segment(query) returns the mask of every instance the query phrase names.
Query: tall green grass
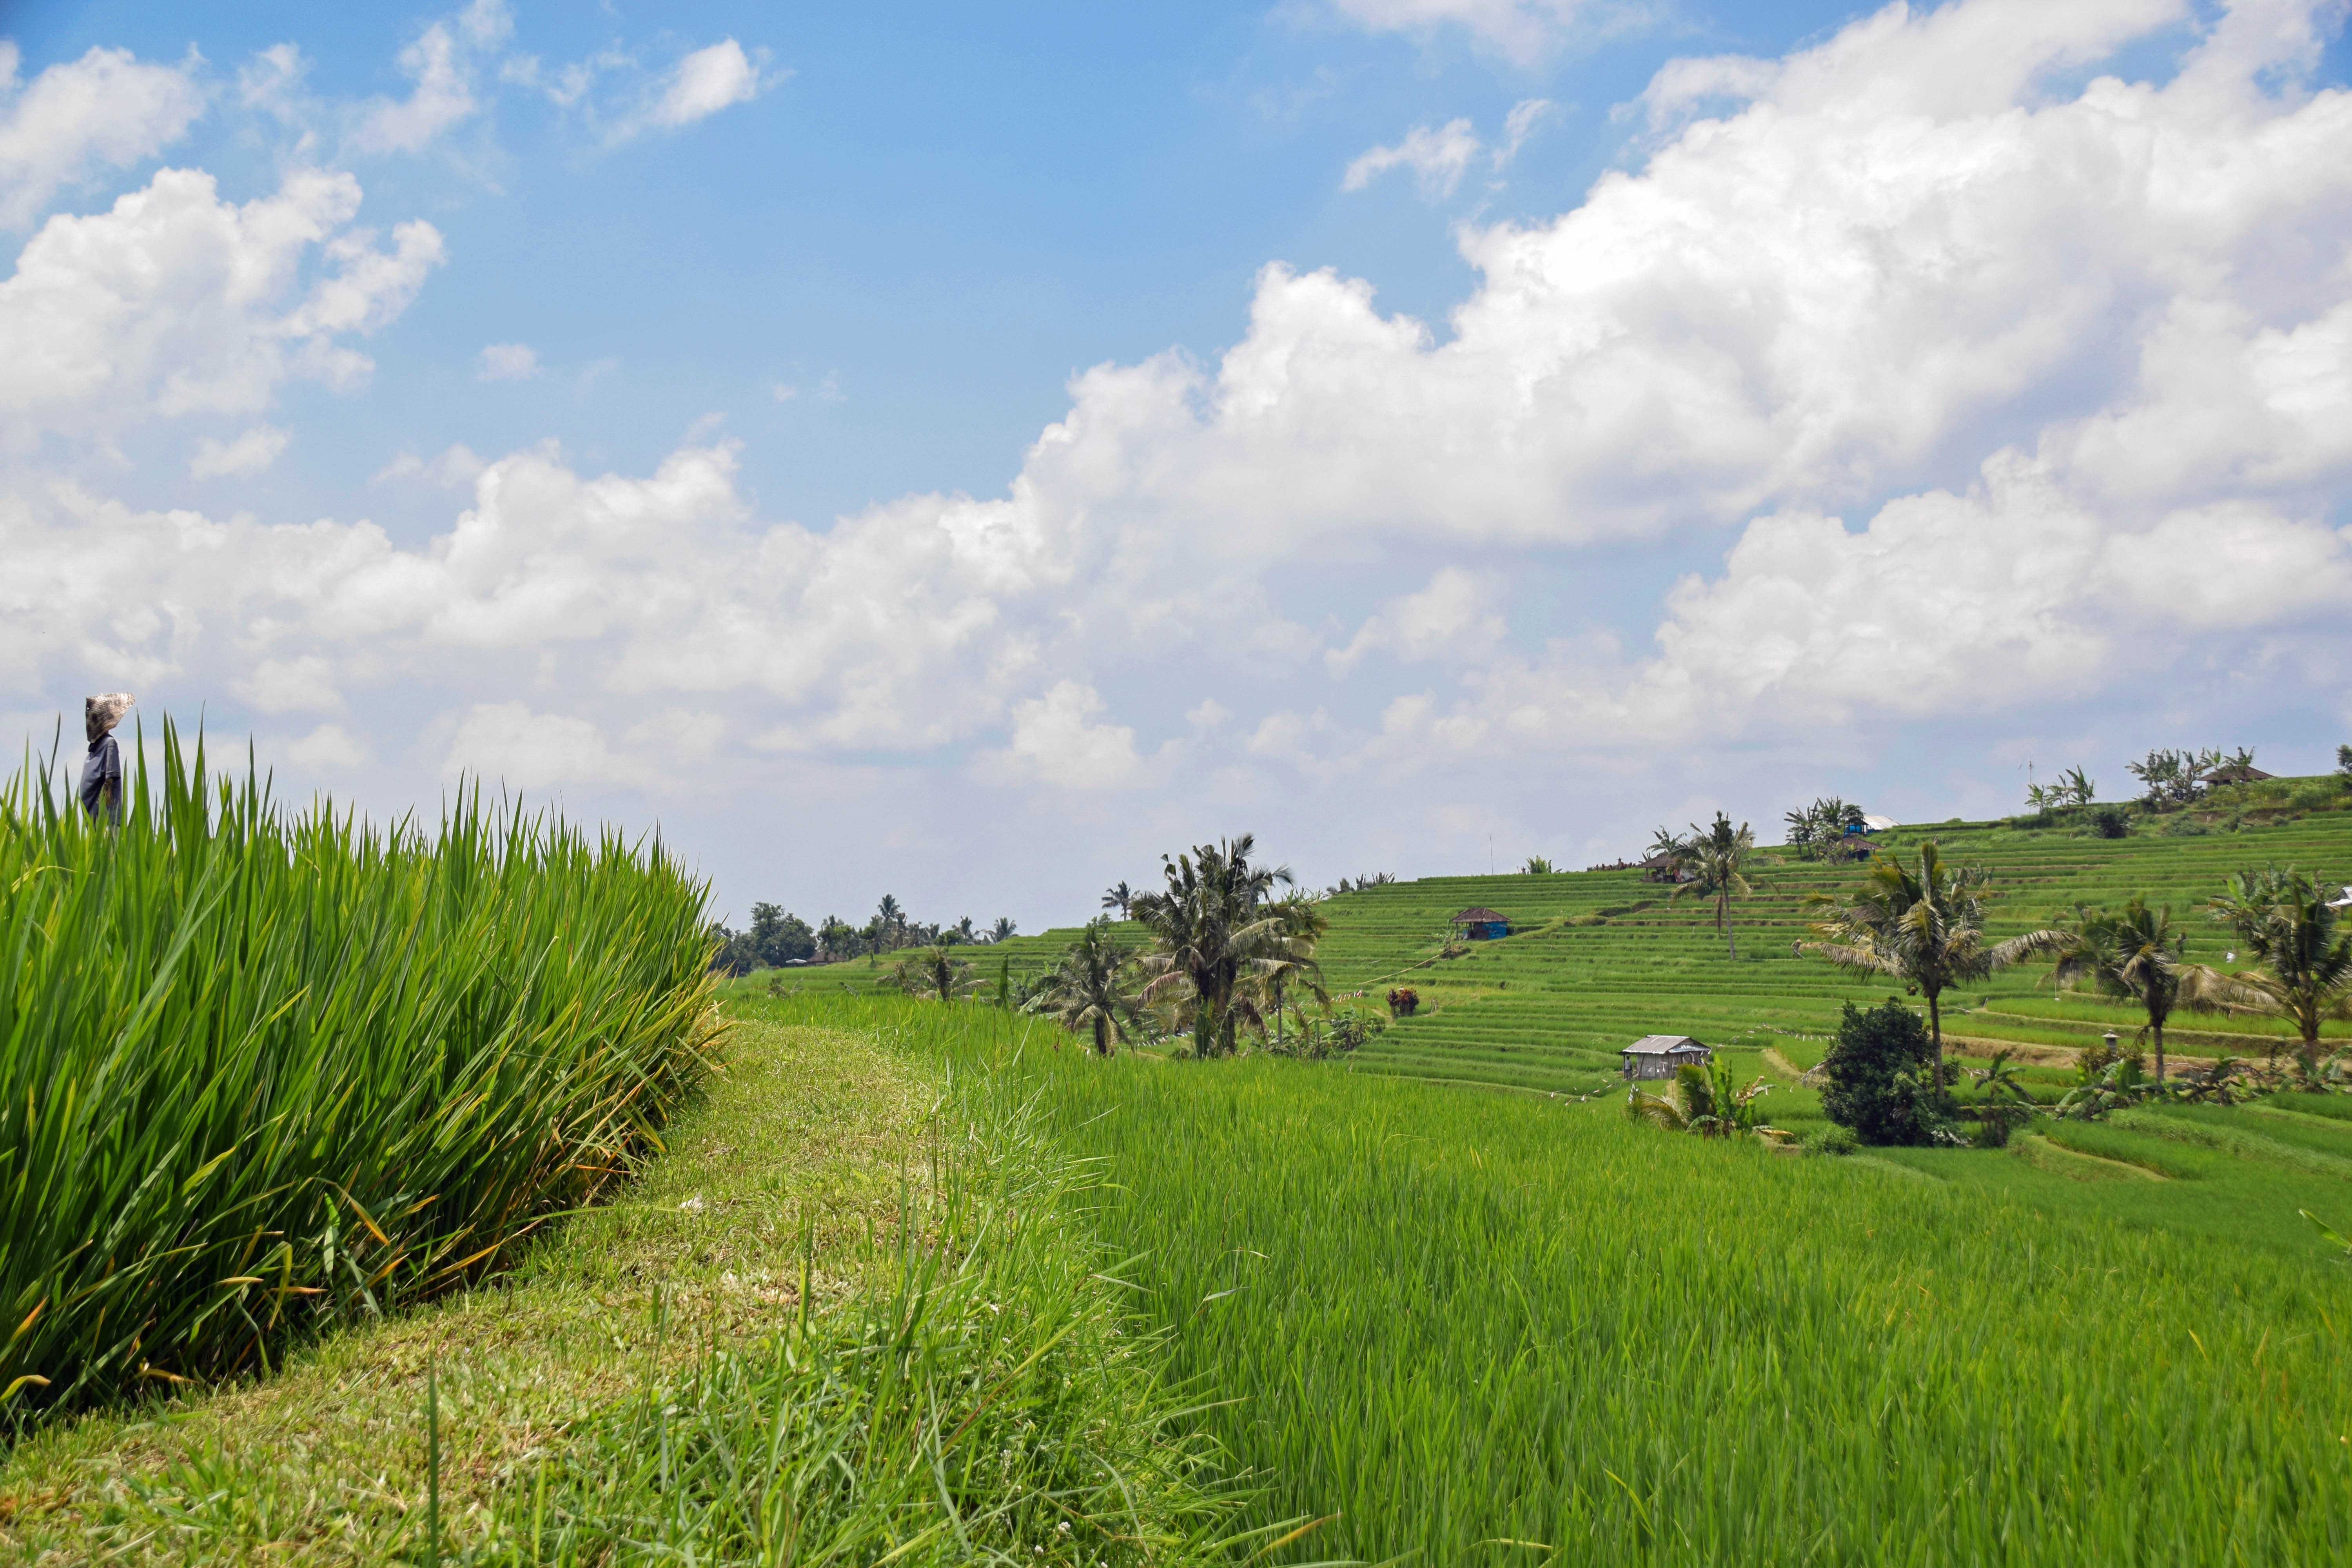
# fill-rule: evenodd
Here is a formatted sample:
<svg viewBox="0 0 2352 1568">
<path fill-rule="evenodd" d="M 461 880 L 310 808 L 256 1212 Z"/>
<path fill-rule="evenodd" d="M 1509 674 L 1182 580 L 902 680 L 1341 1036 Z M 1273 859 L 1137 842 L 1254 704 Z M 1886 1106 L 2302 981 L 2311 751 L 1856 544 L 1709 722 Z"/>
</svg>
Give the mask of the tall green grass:
<svg viewBox="0 0 2352 1568">
<path fill-rule="evenodd" d="M 1141 1253 L 1151 1321 L 1175 1331 L 1175 1375 L 1203 1377 L 1233 1405 L 1211 1426 L 1238 1460 L 1280 1477 L 1273 1507 L 1339 1514 L 1319 1548 L 1378 1561 L 1417 1550 L 1427 1563 L 1526 1562 L 1540 1542 L 1562 1561 L 1799 1563 L 2324 1562 L 2352 1553 L 2352 1376 L 2344 1361 L 2352 1279 L 2341 1265 L 2044 1212 L 1994 1193 L 1654 1133 L 1597 1108 L 1473 1095 L 1270 1062 L 1095 1071 L 1066 1059 L 1045 1074 L 1074 1148 L 1111 1161 L 1102 1225 L 1115 1245 Z"/>
<path fill-rule="evenodd" d="M 1980 1173 L 1969 1181 L 1663 1136 L 1596 1106 L 1440 1089 L 1309 1063 L 1098 1061 L 1030 1047 L 1022 1059 L 1072 1153 L 1107 1162 L 1094 1223 L 1118 1252 L 1145 1324 L 1167 1333 L 1171 1377 L 1199 1384 L 1206 1427 L 1235 1463 L 1271 1479 L 1261 1516 L 1327 1520 L 1297 1550 L 1377 1562 L 1879 1563 L 2324 1562 L 2352 1554 L 2352 1368 L 2344 1362 L 2352 1274 L 2322 1255 L 2068 1212 L 2051 1182 L 2002 1153 L 1952 1152 Z M 930 1007 L 941 1049 L 958 1016 L 980 1037 L 982 1009 Z M 851 1021 L 848 1001 L 782 1003 Z M 2208 1183 L 2136 1184 L 2158 1198 Z"/>
<path fill-rule="evenodd" d="M 592 1199 L 643 1150 L 707 1065 L 709 1018 L 702 888 L 660 851 L 462 796 L 429 834 L 412 821 L 379 830 L 322 805 L 289 811 L 252 774 L 215 778 L 167 722 L 158 768 L 134 768 L 120 829 L 99 827 L 31 761 L 0 795 L 0 1390 L 15 1424 L 96 1397 L 268 1368 L 278 1345 L 327 1322 L 460 1285 L 496 1267 L 545 1217 Z"/>
</svg>

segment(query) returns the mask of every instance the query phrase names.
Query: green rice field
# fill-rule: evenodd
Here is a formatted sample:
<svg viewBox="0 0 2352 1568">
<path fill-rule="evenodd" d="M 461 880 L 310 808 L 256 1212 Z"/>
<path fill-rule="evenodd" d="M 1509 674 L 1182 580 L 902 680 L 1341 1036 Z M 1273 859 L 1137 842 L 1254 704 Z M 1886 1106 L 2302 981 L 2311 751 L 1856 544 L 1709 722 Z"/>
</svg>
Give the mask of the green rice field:
<svg viewBox="0 0 2352 1568">
<path fill-rule="evenodd" d="M 255 777 L 218 777 L 166 727 L 160 768 L 131 778 L 121 827 L 100 828 L 32 763 L 0 791 L 0 909 L 6 946 L 0 996 L 0 1388 L 15 1426 L 106 1396 L 150 1393 L 268 1368 L 287 1347 L 329 1324 L 370 1316 L 481 1278 L 547 1219 L 594 1198 L 657 1131 L 705 1068 L 709 1005 L 701 887 L 658 852 L 463 798 L 436 824 L 373 827 L 324 806 L 288 810 Z"/>
<path fill-rule="evenodd" d="M 2352 1225 L 2352 1126 L 2195 1108 L 2022 1140 L 2007 1151 L 1886 1151 L 1841 1161 L 1670 1136 L 1625 1120 L 1611 1103 L 1466 1091 L 1322 1061 L 1097 1059 L 989 1006 L 859 1000 L 836 994 L 740 1004 L 752 1015 L 873 1029 L 949 1060 L 986 1061 L 1026 1082 L 1071 1154 L 1100 1163 L 1087 1213 L 1143 1331 L 1164 1336 L 1169 1375 L 1191 1390 L 1229 1466 L 1257 1486 L 1260 1516 L 1322 1521 L 1275 1560 L 1451 1563 L 2319 1563 L 2352 1553 L 2352 1272 L 2294 1212 L 2305 1205 Z"/>
</svg>

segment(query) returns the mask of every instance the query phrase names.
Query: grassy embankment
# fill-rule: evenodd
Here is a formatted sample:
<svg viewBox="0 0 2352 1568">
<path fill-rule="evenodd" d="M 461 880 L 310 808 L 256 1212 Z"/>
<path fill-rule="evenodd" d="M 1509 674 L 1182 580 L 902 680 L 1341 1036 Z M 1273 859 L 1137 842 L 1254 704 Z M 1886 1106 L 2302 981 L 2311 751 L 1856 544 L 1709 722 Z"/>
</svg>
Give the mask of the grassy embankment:
<svg viewBox="0 0 2352 1568">
<path fill-rule="evenodd" d="M 2159 1138 L 2170 1179 L 2133 1164 L 2137 1144 L 2044 1171 L 2029 1150 L 1907 1152 L 1896 1159 L 1802 1159 L 1656 1132 L 1597 1102 L 1484 1094 L 1286 1059 L 1094 1061 L 1075 1046 L 1024 1063 L 1068 1150 L 1108 1163 L 1094 1221 L 1147 1318 L 1170 1334 L 1171 1373 L 1220 1401 L 1202 1418 L 1234 1459 L 1272 1478 L 1261 1518 L 1309 1514 L 1326 1521 L 1287 1557 L 1511 1563 L 1553 1561 L 1802 1563 L 2324 1562 L 2352 1552 L 2352 1377 L 2344 1357 L 2352 1276 L 2291 1213 L 2297 1201 L 2352 1218 L 2352 1187 L 2315 1142 L 2315 1169 Z M 922 1031 L 950 1059 L 1002 1027 L 988 1008 L 835 997 L 747 1003 L 766 1015 Z M 2173 1223 L 2179 1201 L 2220 1182 L 2221 1165 L 2270 1173 L 2220 1206 L 2261 1205 L 2232 1226 Z M 2313 1137 L 2352 1138 L 2315 1117 Z M 2085 1144 L 2134 1135 L 2099 1127 Z"/>
<path fill-rule="evenodd" d="M 334 1333 L 259 1381 L 56 1425 L 16 1449 L 0 1478 L 0 1542 L 17 1556 L 156 1561 L 427 1562 L 430 1535 L 452 1559 L 482 1563 L 606 1562 L 659 1555 L 707 1562 L 1181 1563 L 1236 1556 L 1213 1545 L 1239 1500 L 1201 1466 L 1201 1443 L 1178 1428 L 1150 1341 L 1125 1328 L 1091 1239 L 1066 1223 L 1087 1170 L 1040 1142 L 1003 1078 L 951 1073 L 941 1053 L 915 1056 L 874 1027 L 783 1026 L 754 1020 L 730 1029 L 713 1097 L 687 1110 L 617 1203 L 571 1218 L 529 1248 L 520 1268 L 481 1289 Z M 1003 1052 L 997 1037 L 962 1053 L 974 1065 Z M 1020 1026 L 992 1014 L 981 1021 L 1000 1037 Z"/>
</svg>

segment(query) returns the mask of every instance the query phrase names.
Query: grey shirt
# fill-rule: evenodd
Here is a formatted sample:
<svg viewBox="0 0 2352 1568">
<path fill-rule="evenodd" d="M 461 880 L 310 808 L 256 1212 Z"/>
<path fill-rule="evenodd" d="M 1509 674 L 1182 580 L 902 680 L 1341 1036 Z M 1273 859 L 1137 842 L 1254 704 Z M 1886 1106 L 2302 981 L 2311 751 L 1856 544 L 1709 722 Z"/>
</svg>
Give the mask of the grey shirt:
<svg viewBox="0 0 2352 1568">
<path fill-rule="evenodd" d="M 104 803 L 110 821 L 119 825 L 121 815 L 121 767 L 118 742 L 110 731 L 89 745 L 79 784 L 79 797 L 87 812 L 95 818 Z M 108 784 L 113 785 L 111 801 L 105 800 Z"/>
</svg>

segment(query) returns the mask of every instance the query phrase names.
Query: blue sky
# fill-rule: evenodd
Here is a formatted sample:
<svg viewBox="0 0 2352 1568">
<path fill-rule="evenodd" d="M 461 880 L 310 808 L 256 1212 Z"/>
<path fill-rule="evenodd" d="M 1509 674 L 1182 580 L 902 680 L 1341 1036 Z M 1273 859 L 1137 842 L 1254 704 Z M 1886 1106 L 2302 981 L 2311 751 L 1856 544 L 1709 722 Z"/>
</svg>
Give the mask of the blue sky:
<svg viewBox="0 0 2352 1568">
<path fill-rule="evenodd" d="M 1942 9 L 1597 5 L 1567 0 L 1287 0 L 1278 5 L 363 8 L 0 7 L 16 62 L 0 102 L 0 201 L 17 260 L 0 325 L 18 363 L 110 368 L 0 385 L 0 542 L 28 569 L 0 600 L 1 716 L 38 735 L 86 689 L 114 689 L 258 744 L 285 784 L 394 812 L 474 772 L 667 837 L 714 879 L 719 910 L 864 910 L 886 889 L 928 916 L 1074 920 L 1105 881 L 1150 876 L 1160 849 L 1248 828 L 1316 882 L 1362 870 L 1456 871 L 1538 853 L 1582 865 L 1719 804 L 1760 822 L 1833 789 L 1911 819 L 2005 808 L 2035 766 L 2084 763 L 2118 795 L 2124 760 L 2157 744 L 2256 744 L 2265 763 L 2318 770 L 2352 730 L 2346 699 L 2348 264 L 2341 11 L 2331 5 L 1968 0 Z"/>
</svg>

